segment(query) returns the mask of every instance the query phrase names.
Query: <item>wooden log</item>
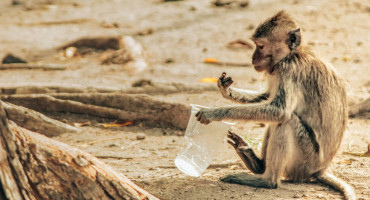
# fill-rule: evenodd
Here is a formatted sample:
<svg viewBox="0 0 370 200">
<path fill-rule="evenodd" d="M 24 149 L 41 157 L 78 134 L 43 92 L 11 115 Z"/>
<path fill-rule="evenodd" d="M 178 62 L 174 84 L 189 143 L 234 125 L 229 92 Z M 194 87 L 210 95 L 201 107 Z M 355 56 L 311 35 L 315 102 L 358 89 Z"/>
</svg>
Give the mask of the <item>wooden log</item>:
<svg viewBox="0 0 370 200">
<path fill-rule="evenodd" d="M 64 112 L 76 113 L 121 120 L 144 121 L 150 126 L 161 127 L 167 127 L 181 129 L 185 129 L 189 120 L 190 112 L 190 107 L 186 105 L 177 103 L 170 103 L 154 99 L 146 95 L 136 95 L 109 93 L 105 94 L 99 93 L 78 93 L 74 94 L 52 94 L 52 96 L 43 94 L 23 95 L 6 95 L 1 97 L 1 100 L 26 107 L 37 111 Z"/>
<path fill-rule="evenodd" d="M 89 154 L 65 144 L 51 139 L 37 133 L 22 128 L 8 121 L 2 103 L 0 103 L 0 189 L 0 198 L 12 200 L 31 199 L 43 199 L 47 200 L 58 199 L 138 199 L 157 200 L 157 198 L 135 184 L 125 176 L 112 170 L 111 168 L 96 158 Z"/>
<path fill-rule="evenodd" d="M 21 125 L 22 127 L 32 131 L 38 132 L 50 137 L 59 135 L 63 133 L 70 132 L 77 132 L 81 131 L 77 128 L 64 123 L 57 120 L 52 119 L 40 113 L 30 109 L 24 107 L 2 102 L 3 106 L 8 114 L 8 118 L 16 123 Z"/>
<path fill-rule="evenodd" d="M 0 70 L 4 70 L 21 69 L 39 70 L 64 70 L 67 68 L 64 66 L 53 64 L 40 64 L 22 63 L 12 63 L 10 64 L 0 64 Z"/>
<path fill-rule="evenodd" d="M 156 95 L 178 93 L 199 93 L 207 91 L 217 91 L 218 89 L 215 85 L 203 84 L 187 85 L 179 83 L 162 83 L 154 82 L 150 80 L 138 80 L 133 83 L 133 87 L 124 88 L 112 87 L 89 87 L 78 85 L 38 85 L 4 86 L 0 86 L 0 94 L 5 94 L 9 95 L 14 94 L 37 94 L 60 93 L 112 93 L 114 92 L 128 94 L 145 94 Z"/>
<path fill-rule="evenodd" d="M 356 117 L 370 119 L 370 98 L 367 98 L 367 99 L 357 104 L 351 106 L 349 110 L 349 116 L 352 117 Z"/>
</svg>

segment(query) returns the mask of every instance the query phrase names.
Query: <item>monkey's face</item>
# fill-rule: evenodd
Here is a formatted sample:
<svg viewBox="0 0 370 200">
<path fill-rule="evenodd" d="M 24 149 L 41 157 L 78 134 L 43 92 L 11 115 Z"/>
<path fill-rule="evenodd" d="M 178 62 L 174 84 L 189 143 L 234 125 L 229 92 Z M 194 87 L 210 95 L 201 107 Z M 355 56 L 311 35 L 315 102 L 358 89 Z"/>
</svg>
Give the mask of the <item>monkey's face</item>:
<svg viewBox="0 0 370 200">
<path fill-rule="evenodd" d="M 271 72 L 273 68 L 273 66 L 285 57 L 290 53 L 290 50 L 288 46 L 285 41 L 286 40 L 276 41 L 271 41 L 266 38 L 258 38 L 253 40 L 256 46 L 256 48 L 253 54 L 252 59 L 252 63 L 254 66 L 255 70 L 259 72 L 264 71 Z"/>
</svg>

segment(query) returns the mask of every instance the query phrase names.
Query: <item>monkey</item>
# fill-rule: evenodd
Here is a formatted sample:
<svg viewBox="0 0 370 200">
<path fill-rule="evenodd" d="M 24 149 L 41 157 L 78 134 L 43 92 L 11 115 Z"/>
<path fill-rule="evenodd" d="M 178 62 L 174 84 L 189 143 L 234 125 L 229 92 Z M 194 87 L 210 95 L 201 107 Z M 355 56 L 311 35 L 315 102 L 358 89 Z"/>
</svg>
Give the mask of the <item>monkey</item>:
<svg viewBox="0 0 370 200">
<path fill-rule="evenodd" d="M 355 199 L 355 193 L 351 186 L 333 175 L 330 171 L 329 166 L 340 146 L 347 123 L 348 113 L 346 92 L 345 90 L 346 82 L 332 66 L 319 58 L 307 47 L 301 43 L 301 30 L 295 21 L 286 11 L 282 10 L 259 25 L 250 39 L 255 43 L 256 48 L 252 56 L 252 63 L 256 72 L 261 72 L 267 77 L 267 86 L 265 92 L 259 93 L 231 87 L 233 81 L 231 77 L 227 77 L 224 71 L 217 82 L 222 97 L 243 104 L 209 108 L 202 108 L 196 115 L 198 121 L 203 124 L 208 124 L 213 121 L 228 120 L 243 120 L 261 122 L 268 124 L 262 144 L 261 156 L 257 156 L 245 140 L 230 130 L 227 135 L 229 144 L 235 148 L 236 152 L 247 167 L 253 174 L 244 173 L 230 174 L 220 178 L 224 182 L 239 184 L 263 188 L 277 188 L 281 183 L 281 177 L 294 182 L 300 182 L 309 181 L 313 179 L 324 183 L 342 192 L 346 199 Z"/>
</svg>

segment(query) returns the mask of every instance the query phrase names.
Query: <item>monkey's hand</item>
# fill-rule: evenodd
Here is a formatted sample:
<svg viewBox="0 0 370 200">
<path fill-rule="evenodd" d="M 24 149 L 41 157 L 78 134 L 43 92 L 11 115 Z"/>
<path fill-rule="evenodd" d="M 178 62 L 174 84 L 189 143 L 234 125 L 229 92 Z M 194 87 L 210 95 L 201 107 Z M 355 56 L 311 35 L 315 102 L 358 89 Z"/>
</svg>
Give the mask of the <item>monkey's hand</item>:
<svg viewBox="0 0 370 200">
<path fill-rule="evenodd" d="M 201 123 L 207 125 L 205 124 L 209 124 L 211 121 L 220 120 L 217 117 L 217 110 L 216 110 L 212 108 L 203 108 L 201 109 L 196 114 L 197 120 Z"/>
<path fill-rule="evenodd" d="M 234 147 L 234 148 L 237 152 L 239 151 L 241 152 L 245 150 L 250 148 L 247 142 L 240 136 L 230 130 L 229 129 L 227 136 L 230 139 L 226 141 L 230 144 L 230 145 Z"/>
<path fill-rule="evenodd" d="M 232 78 L 230 77 L 226 77 L 226 72 L 223 72 L 221 76 L 219 78 L 217 84 L 219 89 L 221 93 L 224 97 L 229 97 L 228 91 L 227 91 L 229 87 L 233 82 Z"/>
</svg>

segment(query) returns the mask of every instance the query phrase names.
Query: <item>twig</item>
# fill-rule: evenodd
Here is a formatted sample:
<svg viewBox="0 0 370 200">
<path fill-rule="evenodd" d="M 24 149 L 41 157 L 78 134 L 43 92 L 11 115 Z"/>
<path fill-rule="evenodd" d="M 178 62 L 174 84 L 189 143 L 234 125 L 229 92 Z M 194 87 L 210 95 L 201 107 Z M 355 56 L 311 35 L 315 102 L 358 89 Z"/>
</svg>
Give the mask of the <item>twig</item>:
<svg viewBox="0 0 370 200">
<path fill-rule="evenodd" d="M 341 154 L 345 155 L 349 155 L 361 157 L 370 157 L 370 154 L 368 152 L 362 153 L 348 152 L 344 152 Z"/>
<path fill-rule="evenodd" d="M 229 66 L 234 66 L 247 67 L 251 67 L 252 65 L 248 63 L 243 63 L 227 62 L 219 61 L 219 60 L 212 58 L 206 58 L 204 61 L 204 63 L 209 64 L 224 66 L 228 65 Z"/>
<path fill-rule="evenodd" d="M 236 165 L 242 167 L 244 166 L 240 163 L 238 162 L 234 162 L 232 163 L 220 163 L 210 164 L 208 167 L 208 169 L 221 168 L 227 168 L 231 166 Z M 157 168 L 169 169 L 178 168 L 174 165 L 164 165 L 160 166 L 157 166 Z"/>
<path fill-rule="evenodd" d="M 65 70 L 66 68 L 65 66 L 53 64 L 38 64 L 20 63 L 14 63 L 10 64 L 0 64 L 0 70 L 18 69 L 34 69 L 51 70 Z"/>
<path fill-rule="evenodd" d="M 130 160 L 135 159 L 132 157 L 125 157 L 121 156 L 105 155 L 95 155 L 95 157 L 102 159 L 116 159 L 123 160 L 121 159 Z"/>
</svg>

